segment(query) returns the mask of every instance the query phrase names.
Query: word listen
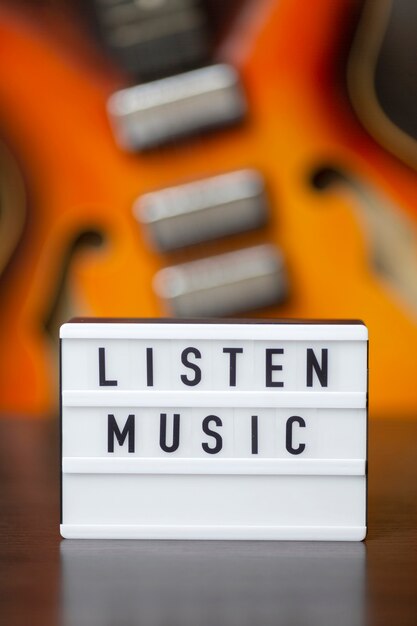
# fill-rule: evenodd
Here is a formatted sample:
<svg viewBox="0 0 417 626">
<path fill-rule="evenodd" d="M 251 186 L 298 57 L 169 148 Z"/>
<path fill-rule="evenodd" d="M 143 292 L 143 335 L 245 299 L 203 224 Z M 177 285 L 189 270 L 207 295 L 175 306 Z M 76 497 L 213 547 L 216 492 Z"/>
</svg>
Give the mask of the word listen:
<svg viewBox="0 0 417 626">
<path fill-rule="evenodd" d="M 185 387 L 196 387 L 203 381 L 203 365 L 200 364 L 202 357 L 201 351 L 195 347 L 187 347 L 180 352 L 180 360 L 185 372 L 179 374 L 178 378 Z M 305 356 L 305 378 L 307 387 L 313 387 L 313 376 L 316 375 L 321 387 L 328 387 L 328 348 L 322 348 L 319 359 L 312 348 L 307 348 Z M 284 354 L 284 348 L 265 348 L 263 367 L 265 387 L 270 388 L 275 387 L 282 388 L 286 384 L 283 380 L 278 378 L 277 372 L 283 372 L 283 366 L 276 358 Z M 244 358 L 244 347 L 224 347 L 219 356 L 228 359 L 228 377 L 227 386 L 232 387 L 237 387 L 239 357 Z M 98 378 L 100 387 L 118 387 L 118 379 L 108 379 L 106 373 L 106 354 L 105 347 L 98 347 Z M 146 368 L 146 387 L 153 387 L 155 379 L 154 352 L 153 347 L 147 347 L 145 352 Z"/>
</svg>

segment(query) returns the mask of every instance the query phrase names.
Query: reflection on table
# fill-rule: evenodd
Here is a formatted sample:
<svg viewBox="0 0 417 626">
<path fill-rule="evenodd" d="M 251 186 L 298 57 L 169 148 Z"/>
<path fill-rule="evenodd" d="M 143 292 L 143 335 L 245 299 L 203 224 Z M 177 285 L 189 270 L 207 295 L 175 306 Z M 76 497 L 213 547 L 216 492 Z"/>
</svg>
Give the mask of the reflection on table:
<svg viewBox="0 0 417 626">
<path fill-rule="evenodd" d="M 353 626 L 365 624 L 365 561 L 366 549 L 363 543 L 182 542 L 98 541 L 83 541 L 70 540 L 61 542 L 60 552 L 62 571 L 62 621 L 65 626 L 87 624 L 104 626 L 137 624 L 156 625 L 242 626 L 256 624 L 264 626 L 281 624 L 319 626 Z"/>
</svg>

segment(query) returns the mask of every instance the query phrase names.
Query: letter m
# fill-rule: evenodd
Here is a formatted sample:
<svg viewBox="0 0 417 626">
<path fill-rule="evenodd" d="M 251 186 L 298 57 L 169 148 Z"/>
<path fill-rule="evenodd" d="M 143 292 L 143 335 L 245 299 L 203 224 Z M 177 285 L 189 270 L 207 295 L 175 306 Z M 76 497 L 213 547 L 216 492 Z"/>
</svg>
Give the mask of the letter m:
<svg viewBox="0 0 417 626">
<path fill-rule="evenodd" d="M 113 414 L 108 414 L 108 452 L 114 452 L 114 438 L 116 437 L 119 445 L 122 447 L 127 437 L 128 439 L 128 449 L 129 453 L 135 453 L 135 415 L 131 414 L 128 417 L 122 431 L 121 432 Z"/>
</svg>

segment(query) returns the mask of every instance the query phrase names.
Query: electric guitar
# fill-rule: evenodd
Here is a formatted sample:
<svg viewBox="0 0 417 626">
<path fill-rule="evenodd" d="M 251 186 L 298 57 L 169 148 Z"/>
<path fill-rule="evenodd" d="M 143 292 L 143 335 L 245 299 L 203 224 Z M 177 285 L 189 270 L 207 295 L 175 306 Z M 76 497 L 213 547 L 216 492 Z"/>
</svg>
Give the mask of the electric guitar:
<svg viewBox="0 0 417 626">
<path fill-rule="evenodd" d="M 107 110 L 110 97 L 138 81 L 96 46 L 75 11 L 63 14 L 2 7 L 0 13 L 0 127 L 4 145 L 0 176 L 2 187 L 0 282 L 0 409 L 3 413 L 41 416 L 57 410 L 57 326 L 71 315 L 154 317 L 172 314 L 167 301 L 154 288 L 157 272 L 187 267 L 211 259 L 258 246 L 277 251 L 284 262 L 286 289 L 273 305 L 235 311 L 238 316 L 281 317 L 362 318 L 370 329 L 370 415 L 413 414 L 417 403 L 413 356 L 417 348 L 417 249 L 415 244 L 417 179 L 414 172 L 372 138 L 353 111 L 346 88 L 346 65 L 362 3 L 350 0 L 321 0 L 301 4 L 294 0 L 247 0 L 230 18 L 228 28 L 219 34 L 210 53 L 210 62 L 230 66 L 238 75 L 247 108 L 240 122 L 141 152 L 127 151 L 117 143 Z M 132 209 L 146 194 L 228 173 L 251 170 L 263 176 L 268 203 L 265 225 L 162 253 L 150 245 L 146 229 Z M 14 199 L 3 202 L 4 195 Z"/>
</svg>

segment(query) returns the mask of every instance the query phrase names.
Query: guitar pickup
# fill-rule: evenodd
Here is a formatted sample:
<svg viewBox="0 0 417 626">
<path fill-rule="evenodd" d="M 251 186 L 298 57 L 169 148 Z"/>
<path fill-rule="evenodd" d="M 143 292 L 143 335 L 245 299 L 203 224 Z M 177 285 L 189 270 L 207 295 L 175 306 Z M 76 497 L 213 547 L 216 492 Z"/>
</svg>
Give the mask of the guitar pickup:
<svg viewBox="0 0 417 626">
<path fill-rule="evenodd" d="M 136 201 L 133 208 L 134 214 L 140 224 L 144 226 L 152 246 L 161 252 L 165 252 L 259 228 L 266 224 L 268 215 L 267 201 L 263 177 L 257 171 L 248 169 L 228 173 L 181 185 L 145 194 Z"/>
<path fill-rule="evenodd" d="M 208 13 L 201 0 L 90 0 L 92 17 L 96 32 L 112 56 L 124 70 L 142 81 L 147 81 L 188 70 L 206 64 L 210 56 L 211 47 L 211 35 Z"/>
<path fill-rule="evenodd" d="M 246 103 L 237 72 L 230 66 L 223 63 L 194 70 L 188 72 L 120 90 L 111 95 L 108 101 L 108 111 L 111 123 L 114 129 L 116 139 L 122 148 L 129 151 L 137 151 L 147 150 L 194 134 L 237 123 L 244 117 L 246 110 Z"/>
<path fill-rule="evenodd" d="M 264 244 L 165 268 L 159 271 L 154 278 L 154 290 L 163 302 L 169 314 L 178 317 L 219 317 L 238 314 L 278 304 L 285 300 L 287 293 L 287 278 L 282 256 L 280 252 L 275 246 Z"/>
</svg>

